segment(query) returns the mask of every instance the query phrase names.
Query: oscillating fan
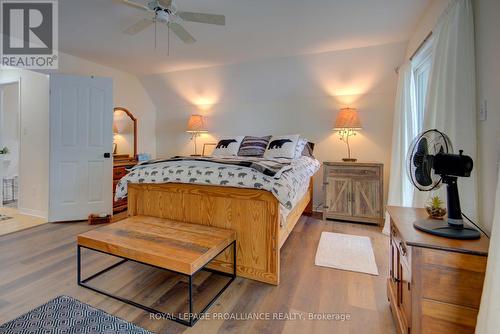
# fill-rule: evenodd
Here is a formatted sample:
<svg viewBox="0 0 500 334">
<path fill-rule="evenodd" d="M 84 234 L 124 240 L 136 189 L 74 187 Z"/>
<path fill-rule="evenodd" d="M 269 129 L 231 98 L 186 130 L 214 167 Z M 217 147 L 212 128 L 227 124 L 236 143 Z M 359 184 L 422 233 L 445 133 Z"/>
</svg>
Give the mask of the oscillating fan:
<svg viewBox="0 0 500 334">
<path fill-rule="evenodd" d="M 473 160 L 468 156 L 464 155 L 461 149 L 459 154 L 453 154 L 453 150 L 450 139 L 443 133 L 435 129 L 422 132 L 412 143 L 407 155 L 407 172 L 410 179 L 414 186 L 421 191 L 431 191 L 439 188 L 443 183 L 447 185 L 447 206 L 448 216 L 447 220 L 428 219 L 424 219 L 414 222 L 414 226 L 418 229 L 432 234 L 455 239 L 475 239 L 480 237 L 480 233 L 475 229 L 464 225 L 460 204 L 457 182 L 458 177 L 469 177 L 473 167 Z"/>
</svg>

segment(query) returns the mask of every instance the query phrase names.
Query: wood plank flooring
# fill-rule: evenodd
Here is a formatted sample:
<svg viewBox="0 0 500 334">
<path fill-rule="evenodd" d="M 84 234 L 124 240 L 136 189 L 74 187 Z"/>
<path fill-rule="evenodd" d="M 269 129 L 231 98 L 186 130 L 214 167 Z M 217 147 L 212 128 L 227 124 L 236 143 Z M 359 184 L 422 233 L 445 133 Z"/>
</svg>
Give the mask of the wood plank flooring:
<svg viewBox="0 0 500 334">
<path fill-rule="evenodd" d="M 321 220 L 303 216 L 281 250 L 281 284 L 277 287 L 245 279 L 239 278 L 223 293 L 209 311 L 213 318 L 200 320 L 192 329 L 167 320 L 150 318 L 149 313 L 78 286 L 76 282 L 76 235 L 97 227 L 81 223 L 47 224 L 0 237 L 0 323 L 6 322 L 59 295 L 68 295 L 157 333 L 396 333 L 386 296 L 385 285 L 388 270 L 388 238 L 381 234 L 379 227 Z M 97 286 L 140 301 L 166 311 L 184 311 L 187 294 L 185 281 L 169 273 L 127 262 L 93 281 Z M 315 251 L 322 231 L 338 232 L 371 237 L 380 274 L 375 276 L 314 266 Z M 272 318 L 274 311 L 276 316 L 292 314 L 308 319 L 310 313 L 324 314 L 343 313 L 350 315 L 350 320 L 340 321 L 287 319 L 271 321 L 263 320 L 239 320 L 243 316 L 265 317 L 268 312 Z M 195 297 L 200 301 L 208 298 L 221 282 L 208 273 L 201 273 L 195 278 L 196 290 Z M 117 261 L 104 255 L 84 251 L 84 277 Z M 231 315 L 239 319 L 226 319 Z"/>
<path fill-rule="evenodd" d="M 19 231 L 36 226 L 47 223 L 47 220 L 42 218 L 28 215 L 20 214 L 18 209 L 4 206 L 0 208 L 0 214 L 1 214 L 14 218 L 4 221 L 0 221 L 0 236 Z"/>
</svg>

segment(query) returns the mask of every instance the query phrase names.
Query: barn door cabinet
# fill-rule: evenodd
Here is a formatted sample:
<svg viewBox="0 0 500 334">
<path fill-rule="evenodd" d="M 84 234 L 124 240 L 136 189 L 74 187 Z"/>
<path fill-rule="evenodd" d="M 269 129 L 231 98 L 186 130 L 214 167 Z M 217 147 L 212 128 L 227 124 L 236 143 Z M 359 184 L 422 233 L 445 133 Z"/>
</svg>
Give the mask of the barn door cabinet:
<svg viewBox="0 0 500 334">
<path fill-rule="evenodd" d="M 383 164 L 377 163 L 357 163 L 335 162 L 323 162 L 324 173 L 323 174 L 325 191 L 323 219 L 333 219 L 378 224 L 382 223 L 383 213 Z"/>
</svg>

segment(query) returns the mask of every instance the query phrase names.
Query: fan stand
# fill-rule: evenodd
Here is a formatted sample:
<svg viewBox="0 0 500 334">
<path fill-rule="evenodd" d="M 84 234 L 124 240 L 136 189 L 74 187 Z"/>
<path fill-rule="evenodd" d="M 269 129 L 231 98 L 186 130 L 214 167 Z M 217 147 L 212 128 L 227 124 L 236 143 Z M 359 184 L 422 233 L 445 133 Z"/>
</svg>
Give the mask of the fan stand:
<svg viewBox="0 0 500 334">
<path fill-rule="evenodd" d="M 414 227 L 425 232 L 436 235 L 449 238 L 467 240 L 480 238 L 480 232 L 474 228 L 465 226 L 463 221 L 460 204 L 457 182 L 457 177 L 453 177 L 444 175 L 441 181 L 447 185 L 447 200 L 448 216 L 447 220 L 427 219 L 422 219 L 414 222 Z"/>
</svg>

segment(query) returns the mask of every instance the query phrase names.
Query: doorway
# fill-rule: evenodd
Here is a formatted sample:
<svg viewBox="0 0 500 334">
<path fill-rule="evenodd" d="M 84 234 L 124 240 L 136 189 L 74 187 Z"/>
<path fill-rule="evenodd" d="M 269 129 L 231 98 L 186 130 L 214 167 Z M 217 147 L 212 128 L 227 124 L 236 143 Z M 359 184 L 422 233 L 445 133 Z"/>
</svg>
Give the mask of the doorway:
<svg viewBox="0 0 500 334">
<path fill-rule="evenodd" d="M 0 84 L 0 206 L 17 209 L 19 201 L 19 169 L 20 147 L 20 92 L 19 81 L 10 83 Z"/>
</svg>

